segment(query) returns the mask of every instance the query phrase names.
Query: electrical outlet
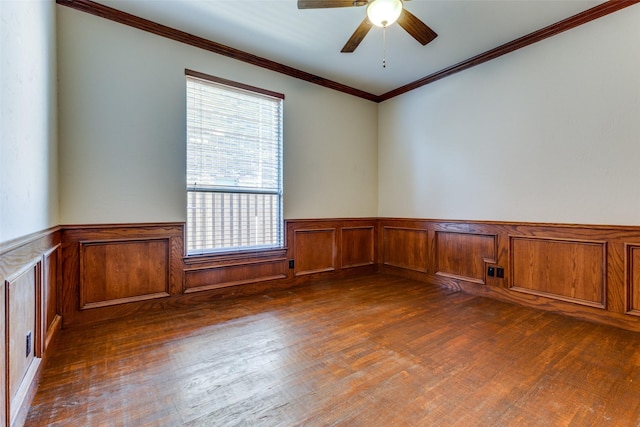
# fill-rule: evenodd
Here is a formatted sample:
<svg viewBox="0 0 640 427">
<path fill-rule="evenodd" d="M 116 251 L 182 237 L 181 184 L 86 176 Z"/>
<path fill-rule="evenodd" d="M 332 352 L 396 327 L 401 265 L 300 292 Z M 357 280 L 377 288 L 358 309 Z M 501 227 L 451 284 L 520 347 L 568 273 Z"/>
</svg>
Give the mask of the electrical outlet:
<svg viewBox="0 0 640 427">
<path fill-rule="evenodd" d="M 487 270 L 487 275 L 491 277 L 494 277 L 495 273 L 495 268 L 493 266 L 489 266 Z"/>
<path fill-rule="evenodd" d="M 496 276 L 499 278 L 504 278 L 504 268 L 498 267 L 496 270 Z"/>
<path fill-rule="evenodd" d="M 26 356 L 24 357 L 29 357 L 30 353 L 31 355 L 32 343 L 32 334 L 30 330 L 26 335 Z"/>
<path fill-rule="evenodd" d="M 289 269 L 293 269 L 294 267 L 294 260 L 289 260 L 288 267 L 289 265 Z"/>
</svg>

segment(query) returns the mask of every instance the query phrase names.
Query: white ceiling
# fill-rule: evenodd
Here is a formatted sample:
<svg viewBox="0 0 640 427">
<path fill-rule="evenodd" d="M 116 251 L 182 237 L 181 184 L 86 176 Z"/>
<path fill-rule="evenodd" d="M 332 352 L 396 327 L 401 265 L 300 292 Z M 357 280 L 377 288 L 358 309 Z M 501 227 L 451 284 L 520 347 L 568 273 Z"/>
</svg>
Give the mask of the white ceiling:
<svg viewBox="0 0 640 427">
<path fill-rule="evenodd" d="M 354 53 L 339 53 L 342 47 L 365 16 L 365 7 L 298 10 L 296 0 L 97 0 L 98 3 L 256 55 L 377 95 L 381 94 L 414 81 L 515 39 L 605 2 L 601 0 L 414 0 L 405 2 L 405 7 L 439 34 L 431 44 L 422 46 L 396 24 L 387 29 L 386 59 L 388 67 L 382 68 L 383 48 L 382 29 L 374 27 Z"/>
</svg>

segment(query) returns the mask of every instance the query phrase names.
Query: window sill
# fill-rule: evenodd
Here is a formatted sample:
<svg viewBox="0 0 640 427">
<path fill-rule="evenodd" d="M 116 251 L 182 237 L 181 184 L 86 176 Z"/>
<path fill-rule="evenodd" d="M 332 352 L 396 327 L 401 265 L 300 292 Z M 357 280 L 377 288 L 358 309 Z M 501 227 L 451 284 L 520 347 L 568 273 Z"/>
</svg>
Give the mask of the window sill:
<svg viewBox="0 0 640 427">
<path fill-rule="evenodd" d="M 224 252 L 208 253 L 204 254 L 188 255 L 183 258 L 185 265 L 191 265 L 215 262 L 222 262 L 246 260 L 255 260 L 279 258 L 286 258 L 288 248 L 283 247 L 281 248 L 258 249 Z"/>
</svg>

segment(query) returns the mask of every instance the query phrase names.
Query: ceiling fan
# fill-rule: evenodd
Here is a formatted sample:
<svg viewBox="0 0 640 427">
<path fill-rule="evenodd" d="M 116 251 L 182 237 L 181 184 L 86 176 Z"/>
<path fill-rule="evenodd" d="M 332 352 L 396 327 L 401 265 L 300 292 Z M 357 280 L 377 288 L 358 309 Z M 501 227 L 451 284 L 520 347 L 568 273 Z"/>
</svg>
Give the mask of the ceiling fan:
<svg viewBox="0 0 640 427">
<path fill-rule="evenodd" d="M 373 25 L 385 28 L 397 21 L 399 25 L 421 44 L 425 45 L 435 39 L 437 35 L 434 31 L 419 19 L 404 8 L 402 0 L 298 0 L 298 9 L 336 8 L 341 7 L 355 7 L 367 5 L 367 15 L 341 50 L 344 53 L 353 53 L 358 46 L 367 34 Z"/>
</svg>

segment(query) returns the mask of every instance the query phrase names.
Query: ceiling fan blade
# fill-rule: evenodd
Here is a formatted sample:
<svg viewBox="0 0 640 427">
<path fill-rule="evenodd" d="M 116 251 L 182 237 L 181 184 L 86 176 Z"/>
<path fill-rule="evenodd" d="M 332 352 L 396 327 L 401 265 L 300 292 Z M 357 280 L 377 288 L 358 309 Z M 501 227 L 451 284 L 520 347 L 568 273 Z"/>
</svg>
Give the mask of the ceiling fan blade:
<svg viewBox="0 0 640 427">
<path fill-rule="evenodd" d="M 358 6 L 362 6 L 367 4 L 367 0 L 298 0 L 297 5 L 298 9 L 305 9 L 328 8 L 349 7 Z"/>
<path fill-rule="evenodd" d="M 421 44 L 425 45 L 435 39 L 438 35 L 434 31 L 414 15 L 405 9 L 403 9 L 401 14 L 397 21 L 399 25 Z"/>
<path fill-rule="evenodd" d="M 358 46 L 367 34 L 373 25 L 368 18 L 365 18 L 355 31 L 347 42 L 344 46 L 341 51 L 343 53 L 350 53 L 354 51 Z"/>
</svg>

